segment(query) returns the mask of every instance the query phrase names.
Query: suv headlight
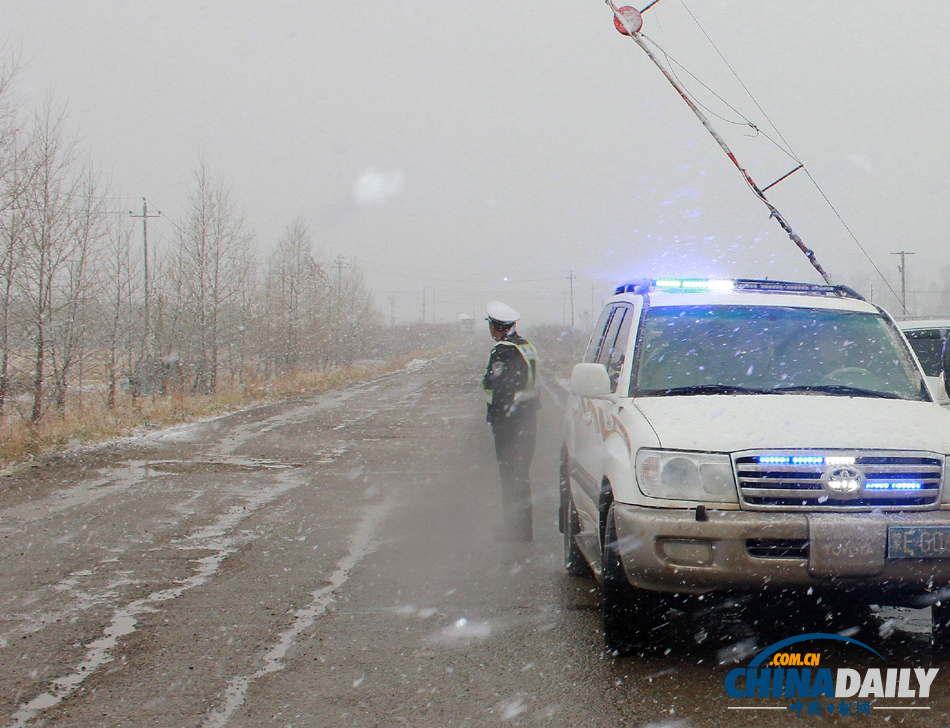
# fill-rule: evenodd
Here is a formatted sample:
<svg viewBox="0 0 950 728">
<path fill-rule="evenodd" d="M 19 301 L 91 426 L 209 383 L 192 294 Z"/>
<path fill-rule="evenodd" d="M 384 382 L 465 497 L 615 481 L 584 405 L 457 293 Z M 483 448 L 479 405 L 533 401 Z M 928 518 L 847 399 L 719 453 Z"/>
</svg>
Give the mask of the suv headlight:
<svg viewBox="0 0 950 728">
<path fill-rule="evenodd" d="M 729 455 L 666 450 L 641 449 L 637 454 L 636 465 L 637 482 L 644 495 L 655 498 L 696 501 L 738 503 L 738 496 L 731 461 Z"/>
</svg>

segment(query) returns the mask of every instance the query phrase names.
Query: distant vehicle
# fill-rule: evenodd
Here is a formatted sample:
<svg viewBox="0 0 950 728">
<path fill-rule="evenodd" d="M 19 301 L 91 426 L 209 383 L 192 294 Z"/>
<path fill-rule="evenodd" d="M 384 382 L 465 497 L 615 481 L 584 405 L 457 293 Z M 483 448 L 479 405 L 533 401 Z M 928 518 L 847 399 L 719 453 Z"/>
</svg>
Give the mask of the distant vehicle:
<svg viewBox="0 0 950 728">
<path fill-rule="evenodd" d="M 475 319 L 467 314 L 459 313 L 457 316 L 457 323 L 462 333 L 469 334 L 474 333 L 476 323 Z"/>
<path fill-rule="evenodd" d="M 653 641 L 670 606 L 691 596 L 773 592 L 790 598 L 812 595 L 848 614 L 862 605 L 932 606 L 934 651 L 950 649 L 950 488 L 945 482 L 945 466 L 950 466 L 950 411 L 935 404 L 919 364 L 890 316 L 846 287 L 757 280 L 662 279 L 620 285 L 601 313 L 583 362 L 573 368 L 561 453 L 560 527 L 564 535 L 564 562 L 569 574 L 592 573 L 601 582 L 604 636 L 608 649 L 625 654 Z"/>
<path fill-rule="evenodd" d="M 919 318 L 897 321 L 897 326 L 904 334 L 914 351 L 925 373 L 928 385 L 935 399 L 942 404 L 950 405 L 943 372 L 942 352 L 950 330 L 950 318 Z"/>
</svg>

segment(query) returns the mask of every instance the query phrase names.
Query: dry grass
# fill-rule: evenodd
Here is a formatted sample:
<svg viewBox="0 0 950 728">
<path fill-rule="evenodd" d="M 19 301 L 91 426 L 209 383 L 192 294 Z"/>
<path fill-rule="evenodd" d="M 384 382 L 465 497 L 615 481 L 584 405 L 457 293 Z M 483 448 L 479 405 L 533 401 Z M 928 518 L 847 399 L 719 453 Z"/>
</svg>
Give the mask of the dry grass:
<svg viewBox="0 0 950 728">
<path fill-rule="evenodd" d="M 344 385 L 368 380 L 403 367 L 415 356 L 407 355 L 387 361 L 343 367 L 316 372 L 296 372 L 274 379 L 246 379 L 242 382 L 235 381 L 219 387 L 214 395 L 192 395 L 177 391 L 165 397 L 141 397 L 134 400 L 124 393 L 120 396 L 115 408 L 111 410 L 106 406 L 103 396 L 96 394 L 70 398 L 64 413 L 49 411 L 36 427 L 17 414 L 0 417 L 0 472 L 7 471 L 55 452 L 81 445 L 92 444 L 130 435 L 145 429 L 157 429 L 268 402 L 321 393 Z"/>
</svg>

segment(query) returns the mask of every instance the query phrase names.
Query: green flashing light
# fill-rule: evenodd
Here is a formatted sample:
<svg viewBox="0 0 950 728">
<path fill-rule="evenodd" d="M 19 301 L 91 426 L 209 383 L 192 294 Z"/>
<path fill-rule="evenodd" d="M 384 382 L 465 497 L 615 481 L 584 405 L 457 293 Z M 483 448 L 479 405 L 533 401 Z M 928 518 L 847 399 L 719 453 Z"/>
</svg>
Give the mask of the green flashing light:
<svg viewBox="0 0 950 728">
<path fill-rule="evenodd" d="M 657 279 L 654 284 L 656 289 L 675 289 L 693 291 L 728 292 L 734 290 L 734 282 L 730 280 L 718 279 Z"/>
</svg>

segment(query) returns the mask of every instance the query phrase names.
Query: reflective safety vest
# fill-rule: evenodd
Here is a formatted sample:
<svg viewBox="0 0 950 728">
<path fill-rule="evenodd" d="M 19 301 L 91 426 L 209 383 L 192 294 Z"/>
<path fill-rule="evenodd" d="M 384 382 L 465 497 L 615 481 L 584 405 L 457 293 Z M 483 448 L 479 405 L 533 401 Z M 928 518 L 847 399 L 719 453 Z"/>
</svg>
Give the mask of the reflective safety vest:
<svg viewBox="0 0 950 728">
<path fill-rule="evenodd" d="M 514 396 L 514 403 L 516 404 L 538 398 L 539 392 L 537 383 L 538 363 L 538 354 L 536 349 L 529 341 L 521 344 L 503 340 L 496 343 L 500 345 L 514 347 L 523 358 L 527 366 L 527 378 L 524 388 L 516 392 Z M 493 391 L 486 384 L 485 388 L 486 400 L 488 404 L 493 404 Z"/>
</svg>

